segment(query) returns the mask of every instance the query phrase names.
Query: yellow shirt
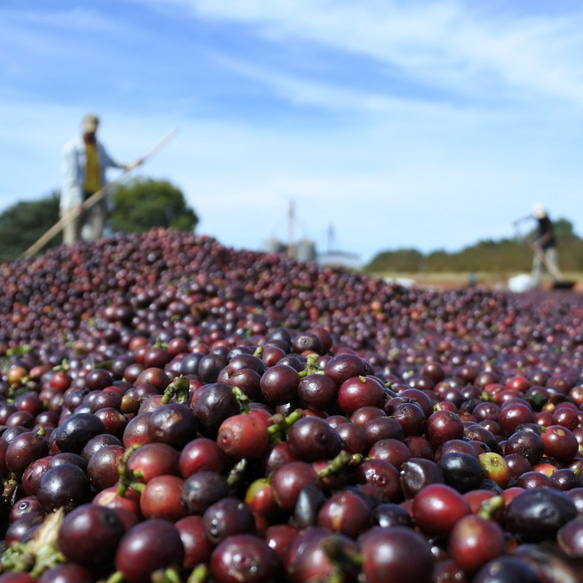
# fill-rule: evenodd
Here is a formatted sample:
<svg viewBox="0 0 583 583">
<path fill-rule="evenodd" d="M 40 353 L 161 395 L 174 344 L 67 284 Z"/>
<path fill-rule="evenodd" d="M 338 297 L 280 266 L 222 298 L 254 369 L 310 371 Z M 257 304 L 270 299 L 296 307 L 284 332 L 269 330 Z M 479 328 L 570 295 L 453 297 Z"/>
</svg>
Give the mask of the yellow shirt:
<svg viewBox="0 0 583 583">
<path fill-rule="evenodd" d="M 97 151 L 95 144 L 85 144 L 86 161 L 85 180 L 83 187 L 84 191 L 93 193 L 98 191 L 101 187 L 99 167 L 99 161 Z"/>
</svg>

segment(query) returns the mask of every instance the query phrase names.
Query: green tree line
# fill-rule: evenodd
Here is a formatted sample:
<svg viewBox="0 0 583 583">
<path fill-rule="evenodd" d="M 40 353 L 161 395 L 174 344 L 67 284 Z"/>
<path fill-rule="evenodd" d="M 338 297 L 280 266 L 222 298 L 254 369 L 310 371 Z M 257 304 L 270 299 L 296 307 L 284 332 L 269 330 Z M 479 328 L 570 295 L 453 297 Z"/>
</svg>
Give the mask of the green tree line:
<svg viewBox="0 0 583 583">
<path fill-rule="evenodd" d="M 146 232 L 155 226 L 186 231 L 194 231 L 200 219 L 195 211 L 187 205 L 183 192 L 166 180 L 158 180 L 139 177 L 112 189 L 113 207 L 109 223 L 112 233 Z M 17 202 L 0 214 L 0 263 L 16 260 L 60 220 L 59 208 L 60 193 L 57 189 L 36 200 Z M 49 248 L 62 244 L 62 234 L 58 233 L 45 247 Z"/>
<path fill-rule="evenodd" d="M 378 253 L 364 269 L 369 273 L 447 273 L 469 273 L 473 272 L 510 273 L 529 271 L 532 263 L 533 252 L 527 241 L 536 239 L 535 232 L 531 232 L 524 238 L 507 238 L 499 240 L 485 240 L 464 248 L 457 252 L 448 252 L 444 250 L 438 250 L 425 254 L 415 249 L 406 249 L 388 250 Z M 555 222 L 560 269 L 564 272 L 583 272 L 583 240 L 574 233 L 572 222 L 562 218 Z"/>
</svg>

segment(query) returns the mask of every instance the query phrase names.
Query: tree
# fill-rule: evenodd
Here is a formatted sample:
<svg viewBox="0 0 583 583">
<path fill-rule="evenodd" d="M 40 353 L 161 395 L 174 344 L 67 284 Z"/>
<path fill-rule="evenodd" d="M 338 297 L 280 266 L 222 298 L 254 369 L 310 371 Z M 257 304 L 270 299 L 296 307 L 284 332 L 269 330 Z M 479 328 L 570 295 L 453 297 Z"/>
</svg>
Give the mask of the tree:
<svg viewBox="0 0 583 583">
<path fill-rule="evenodd" d="M 146 232 L 154 227 L 162 227 L 187 231 L 193 231 L 200 220 L 194 210 L 186 205 L 184 193 L 168 181 L 141 178 L 137 178 L 125 184 L 117 187 L 112 193 L 113 201 L 113 211 L 111 217 L 111 224 L 114 232 L 137 233 Z"/>
<path fill-rule="evenodd" d="M 561 218 L 556 221 L 554 226 L 557 237 L 561 238 L 568 237 L 572 237 L 575 235 L 574 230 L 574 226 L 572 222 L 565 218 Z"/>
<path fill-rule="evenodd" d="M 59 220 L 59 207 L 60 193 L 56 189 L 41 199 L 30 201 L 20 201 L 5 210 L 0 216 L 0 262 L 8 262 L 16 259 L 34 243 Z M 62 238 L 59 234 L 48 243 L 49 248 L 62 244 Z"/>
<path fill-rule="evenodd" d="M 397 249 L 399 250 L 381 252 L 375 257 L 367 268 L 368 272 L 390 272 L 413 273 L 421 270 L 423 262 L 423 255 L 417 249 Z"/>
</svg>

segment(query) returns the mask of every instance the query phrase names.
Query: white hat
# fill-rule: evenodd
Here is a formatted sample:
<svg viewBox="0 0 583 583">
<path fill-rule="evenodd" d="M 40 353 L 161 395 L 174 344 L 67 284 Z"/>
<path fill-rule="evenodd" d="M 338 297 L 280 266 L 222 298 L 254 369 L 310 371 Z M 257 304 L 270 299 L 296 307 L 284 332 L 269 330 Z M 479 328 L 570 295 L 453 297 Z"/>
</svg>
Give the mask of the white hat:
<svg viewBox="0 0 583 583">
<path fill-rule="evenodd" d="M 84 132 L 91 133 L 95 133 L 99 124 L 99 119 L 97 115 L 90 113 L 83 118 L 82 124 L 82 128 Z"/>
<path fill-rule="evenodd" d="M 533 216 L 537 219 L 541 219 L 547 216 L 547 213 L 545 208 L 543 204 L 539 202 L 534 205 L 533 214 Z"/>
</svg>

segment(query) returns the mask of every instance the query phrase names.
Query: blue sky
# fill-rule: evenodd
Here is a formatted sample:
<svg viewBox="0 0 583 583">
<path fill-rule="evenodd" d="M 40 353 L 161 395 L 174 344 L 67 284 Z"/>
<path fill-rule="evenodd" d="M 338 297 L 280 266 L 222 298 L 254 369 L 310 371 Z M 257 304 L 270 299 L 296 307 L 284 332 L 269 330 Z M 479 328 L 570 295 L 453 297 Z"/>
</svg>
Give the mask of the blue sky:
<svg viewBox="0 0 583 583">
<path fill-rule="evenodd" d="M 288 241 L 288 208 L 293 200 L 296 218 L 293 237 L 312 239 L 321 253 L 333 248 L 358 254 L 365 263 L 383 249 L 457 250 L 481 240 L 515 236 L 513 220 L 529 213 L 537 200 L 545 203 L 551 216 L 568 218 L 583 234 L 583 163 L 583 4 L 578 0 L 433 0 L 106 0 L 84 3 L 67 0 L 4 0 L 0 6 L 0 212 L 17 201 L 37 199 L 60 186 L 62 145 L 79 131 L 80 120 L 87 111 L 97 112 L 102 120 L 99 135 L 113 157 L 126 162 L 143 155 L 175 127 L 178 134 L 132 175 L 171 180 L 201 217 L 199 230 L 234 248 L 260 249 L 271 236 Z"/>
</svg>

